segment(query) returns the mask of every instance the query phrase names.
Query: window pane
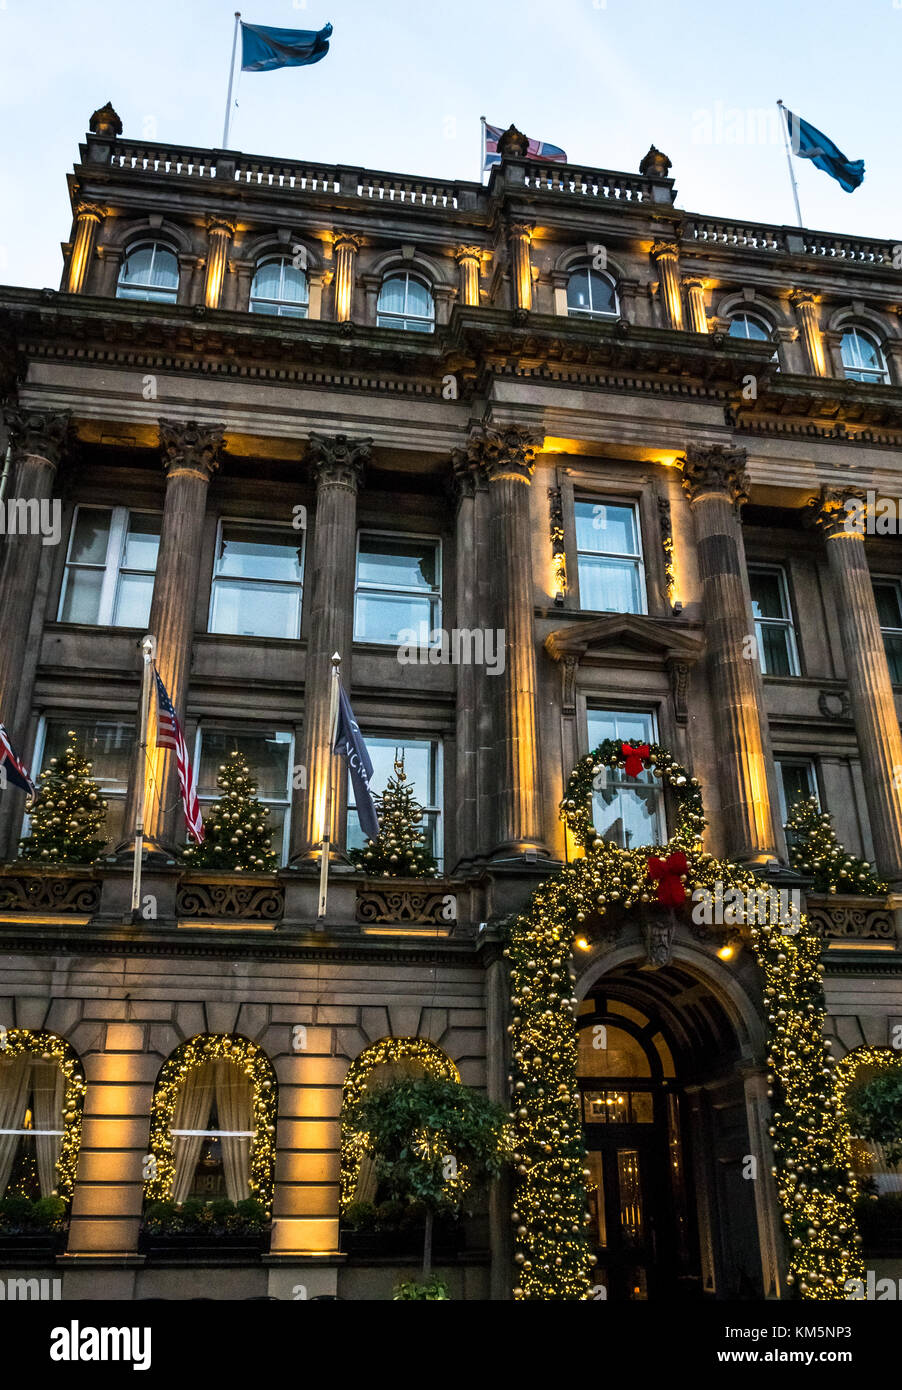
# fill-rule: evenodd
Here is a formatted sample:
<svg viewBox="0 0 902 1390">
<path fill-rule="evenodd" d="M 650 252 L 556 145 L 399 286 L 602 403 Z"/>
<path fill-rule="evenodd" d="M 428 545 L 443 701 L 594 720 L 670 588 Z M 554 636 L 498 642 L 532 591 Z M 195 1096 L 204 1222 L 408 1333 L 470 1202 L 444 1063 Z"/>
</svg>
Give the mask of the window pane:
<svg viewBox="0 0 902 1390">
<path fill-rule="evenodd" d="M 105 565 L 106 557 L 112 513 L 110 509 L 79 507 L 75 521 L 69 555 L 69 563 Z"/>
<path fill-rule="evenodd" d="M 214 633 L 268 637 L 291 640 L 299 636 L 299 589 L 272 587 L 257 583 L 217 579 L 214 584 L 210 631 Z"/>
<path fill-rule="evenodd" d="M 217 777 L 219 769 L 232 751 L 237 749 L 245 759 L 258 785 L 257 795 L 261 800 L 276 799 L 284 801 L 290 799 L 289 776 L 290 734 L 286 731 L 237 731 L 206 729 L 202 731 L 200 763 L 198 770 L 198 793 L 200 797 L 215 798 L 219 796 Z M 273 807 L 270 819 L 275 823 L 276 813 Z M 275 834 L 272 842 L 277 845 Z"/>
<path fill-rule="evenodd" d="M 279 298 L 279 294 L 281 278 L 281 263 L 278 259 L 264 263 L 259 267 L 255 275 L 251 293 L 253 297 L 260 297 L 275 300 Z"/>
<path fill-rule="evenodd" d="M 637 556 L 639 552 L 636 511 L 634 507 L 601 502 L 577 501 L 575 505 L 575 519 L 578 550 L 608 554 Z"/>
<path fill-rule="evenodd" d="M 902 684 L 902 636 L 885 635 L 884 642 L 890 671 L 891 681 L 895 684 Z"/>
<path fill-rule="evenodd" d="M 590 287 L 592 308 L 594 312 L 610 313 L 615 310 L 614 295 L 614 288 L 610 280 L 595 272 L 590 272 Z"/>
<path fill-rule="evenodd" d="M 217 573 L 236 577 L 299 583 L 302 577 L 301 559 L 302 542 L 300 533 L 286 532 L 231 522 L 222 524 L 220 550 L 217 560 Z"/>
<path fill-rule="evenodd" d="M 807 799 L 813 795 L 813 769 L 810 764 L 790 763 L 781 761 L 779 767 L 784 797 L 786 812 L 790 810 L 796 802 Z"/>
<path fill-rule="evenodd" d="M 82 570 L 78 569 L 70 569 L 67 574 L 65 592 L 60 615 L 60 622 L 94 624 L 98 623 L 101 592 L 104 576 L 103 569 Z"/>
<path fill-rule="evenodd" d="M 162 518 L 158 515 L 132 513 L 129 518 L 129 525 L 122 564 L 123 568 L 154 572 L 157 560 Z"/>
<path fill-rule="evenodd" d="M 436 586 L 437 550 L 435 545 L 427 541 L 409 541 L 361 535 L 358 562 L 358 583 L 377 584 L 382 586 L 427 589 L 432 589 Z"/>
<path fill-rule="evenodd" d="M 381 737 L 367 737 L 366 741 L 374 769 L 372 783 L 375 796 L 381 795 L 394 771 L 395 758 L 403 755 L 405 772 L 417 800 L 425 812 L 419 828 L 424 832 L 426 848 L 441 862 L 440 807 L 432 811 L 426 810 L 430 805 L 435 806 L 438 794 L 438 746 L 431 740 L 398 740 Z M 348 799 L 349 809 L 347 826 L 348 844 L 350 848 L 364 847 L 365 839 L 355 811 L 353 785 L 348 777 Z"/>
<path fill-rule="evenodd" d="M 407 286 L 407 298 L 406 313 L 426 317 L 430 317 L 432 310 L 432 298 L 426 287 L 415 279 L 409 278 Z"/>
<path fill-rule="evenodd" d="M 590 309 L 589 286 L 589 271 L 584 268 L 575 271 L 569 276 L 567 298 L 568 307 L 585 310 Z"/>
<path fill-rule="evenodd" d="M 383 282 L 380 293 L 377 308 L 379 312 L 403 314 L 405 308 L 405 296 L 406 282 L 404 277 L 390 277 Z"/>
<path fill-rule="evenodd" d="M 651 744 L 655 738 L 652 714 L 639 711 L 624 713 L 592 709 L 586 711 L 589 734 L 589 748 L 593 749 L 606 739 L 619 739 L 626 742 L 633 741 Z M 650 779 L 652 774 L 645 770 L 641 775 L 643 779 Z"/>
<path fill-rule="evenodd" d="M 729 332 L 731 336 L 762 341 L 767 341 L 771 335 L 760 321 L 746 314 L 737 314 L 731 319 Z"/>
<path fill-rule="evenodd" d="M 785 626 L 762 623 L 759 626 L 763 651 L 763 669 L 766 674 L 780 676 L 788 676 L 793 674 L 788 630 Z"/>
<path fill-rule="evenodd" d="M 611 1025 L 606 1025 L 605 1048 L 595 1048 L 593 1025 L 590 1024 L 580 1029 L 578 1037 L 578 1075 L 586 1077 L 650 1077 L 651 1069 L 647 1054 L 637 1040 L 624 1030 Z M 598 1093 L 606 1097 L 610 1092 Z"/>
<path fill-rule="evenodd" d="M 752 571 L 749 576 L 753 613 L 756 618 L 785 618 L 787 615 L 784 608 L 782 588 L 780 577 L 776 572 Z"/>
<path fill-rule="evenodd" d="M 51 758 L 62 756 L 68 743 L 68 730 L 76 733 L 80 750 L 92 764 L 91 776 L 97 781 L 108 804 L 103 834 L 108 846 L 115 846 L 123 841 L 125 821 L 125 796 L 131 772 L 135 737 L 134 726 L 128 722 L 107 719 L 87 720 L 79 718 L 47 720 L 41 768 L 48 768 Z"/>
<path fill-rule="evenodd" d="M 415 640 L 426 646 L 420 639 L 425 632 L 426 639 L 433 628 L 433 605 L 430 598 L 404 595 L 383 594 L 361 591 L 357 596 L 355 627 L 355 640 L 393 644 L 410 641 L 410 633 L 415 634 Z"/>
<path fill-rule="evenodd" d="M 637 613 L 642 611 L 642 603 L 638 561 L 604 559 L 581 555 L 579 559 L 578 572 L 580 591 L 580 604 L 583 609 L 600 611 Z"/>
<path fill-rule="evenodd" d="M 879 625 L 884 628 L 902 628 L 902 587 L 892 583 L 873 582 L 873 589 L 878 613 Z"/>
<path fill-rule="evenodd" d="M 660 787 L 620 786 L 611 779 L 607 787 L 593 794 L 593 822 L 600 838 L 613 841 L 621 848 L 633 848 L 637 846 L 655 844 L 662 838 L 658 811 L 662 794 Z"/>
<path fill-rule="evenodd" d="M 140 628 L 146 628 L 149 618 L 154 586 L 154 574 L 141 575 L 129 574 L 120 576 L 113 622 L 114 626 Z"/>
</svg>

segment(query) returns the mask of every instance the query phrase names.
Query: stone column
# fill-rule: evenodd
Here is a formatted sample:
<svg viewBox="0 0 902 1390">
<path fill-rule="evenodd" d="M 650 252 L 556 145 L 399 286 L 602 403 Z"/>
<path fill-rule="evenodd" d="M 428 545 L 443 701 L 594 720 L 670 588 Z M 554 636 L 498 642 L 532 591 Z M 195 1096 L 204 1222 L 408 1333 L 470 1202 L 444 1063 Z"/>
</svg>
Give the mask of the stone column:
<svg viewBox="0 0 902 1390">
<path fill-rule="evenodd" d="M 684 279 L 683 284 L 686 295 L 690 331 L 697 333 L 708 333 L 708 325 L 705 302 L 705 284 L 703 280 L 695 277 Z"/>
<path fill-rule="evenodd" d="M 746 564 L 738 508 L 748 495 L 749 478 L 745 470 L 745 451 L 714 446 L 688 448 L 683 463 L 682 483 L 695 517 L 698 562 L 707 642 L 707 663 L 716 717 L 716 749 L 726 855 L 749 864 L 763 864 L 774 858 L 776 842 L 768 775 L 770 762 L 763 689 L 746 575 Z"/>
<path fill-rule="evenodd" d="M 801 338 L 805 348 L 806 361 L 809 372 L 813 375 L 822 376 L 827 375 L 824 347 L 820 329 L 817 299 L 813 294 L 806 292 L 797 292 L 791 296 L 791 302 L 795 310 L 799 325 Z"/>
<path fill-rule="evenodd" d="M 515 223 L 510 226 L 511 271 L 513 306 L 524 310 L 531 310 L 533 301 L 532 274 L 530 247 L 533 230 L 531 224 Z"/>
<path fill-rule="evenodd" d="M 29 629 L 44 548 L 42 531 L 53 519 L 51 505 L 57 469 L 62 456 L 69 422 L 69 413 L 10 408 L 6 412 L 15 469 L 15 483 L 6 503 L 6 525 L 5 556 L 0 587 L 0 719 L 6 724 L 18 752 L 27 759 L 27 751 L 20 746 L 30 704 L 30 690 L 23 687 L 23 672 Z M 23 721 L 18 720 L 17 709 L 23 709 Z"/>
<path fill-rule="evenodd" d="M 204 294 L 205 307 L 218 308 L 221 304 L 229 251 L 235 228 L 233 223 L 220 219 L 210 219 L 207 225 L 208 235 L 208 245 Z"/>
<path fill-rule="evenodd" d="M 757 1179 L 751 1183 L 754 1196 L 761 1266 L 762 1289 L 765 1299 L 779 1299 L 785 1291 L 782 1265 L 783 1241 L 781 1235 L 779 1202 L 771 1170 L 773 1166 L 773 1152 L 768 1132 L 771 1121 L 771 1109 L 765 1071 L 761 1066 L 743 1066 L 738 1069 L 743 1081 L 749 1137 L 749 1155 L 756 1159 Z"/>
<path fill-rule="evenodd" d="M 156 663 L 183 730 L 195 626 L 195 605 L 201 561 L 201 547 L 209 483 L 218 467 L 223 444 L 223 425 L 160 419 L 159 426 L 162 459 L 167 478 L 159 550 L 148 629 L 157 639 Z M 164 845 L 183 842 L 184 821 L 174 752 L 154 748 L 146 764 L 144 825 L 148 841 Z M 128 799 L 126 825 L 133 836 L 135 778 Z"/>
<path fill-rule="evenodd" d="M 354 273 L 357 251 L 361 243 L 361 237 L 339 233 L 334 238 L 334 251 L 336 264 L 335 275 L 335 318 L 339 323 L 351 320 L 353 301 Z"/>
<path fill-rule="evenodd" d="M 485 681 L 480 682 L 475 666 L 469 661 L 456 667 L 456 848 L 458 863 L 471 861 L 481 848 L 484 853 L 488 847 L 478 845 L 480 767 L 478 725 L 480 703 L 491 698 Z M 479 583 L 481 571 L 477 522 L 476 494 L 486 486 L 481 470 L 470 460 L 467 449 L 458 449 L 453 453 L 451 489 L 456 501 L 456 553 L 458 557 L 456 596 L 456 626 L 461 629 L 479 629 L 487 621 L 481 610 Z"/>
<path fill-rule="evenodd" d="M 470 439 L 470 460 L 485 470 L 489 483 L 492 553 L 495 570 L 496 609 L 504 655 L 504 673 L 485 678 L 497 682 L 495 744 L 496 857 L 506 858 L 537 849 L 545 854 L 537 724 L 537 683 L 529 494 L 536 450 L 542 437 L 517 425 L 496 428 L 479 429 Z"/>
<path fill-rule="evenodd" d="M 454 251 L 459 270 L 459 301 L 462 305 L 478 307 L 480 302 L 479 287 L 481 256 L 481 249 L 476 246 L 460 246 Z"/>
<path fill-rule="evenodd" d="M 679 272 L 679 248 L 676 242 L 657 242 L 653 245 L 651 253 L 659 278 L 667 325 L 674 329 L 683 329 L 683 316 Z"/>
<path fill-rule="evenodd" d="M 879 874 L 897 887 L 902 887 L 902 739 L 865 549 L 864 536 L 866 505 L 861 489 L 824 487 L 812 506 L 812 517 L 824 534 L 835 599 L 833 611 L 838 624 L 864 779 L 872 837 Z M 846 504 L 853 498 L 857 505 L 849 509 Z"/>
<path fill-rule="evenodd" d="M 81 204 L 77 207 L 75 233 L 68 265 L 66 289 L 70 293 L 77 294 L 83 291 L 89 268 L 93 257 L 97 234 L 103 216 L 102 209 L 86 204 Z"/>
<path fill-rule="evenodd" d="M 353 636 L 354 570 L 357 495 L 371 451 L 372 440 L 311 435 L 306 455 L 316 482 L 316 507 L 308 569 L 309 610 L 304 705 L 306 787 L 295 790 L 292 808 L 292 859 L 315 857 L 323 835 L 329 760 L 329 722 L 332 674 L 331 656 L 336 651 L 342 656 L 342 677 L 347 689 Z M 332 844 L 339 850 L 344 842 L 343 808 L 346 800 L 342 781 L 331 832 Z"/>
</svg>

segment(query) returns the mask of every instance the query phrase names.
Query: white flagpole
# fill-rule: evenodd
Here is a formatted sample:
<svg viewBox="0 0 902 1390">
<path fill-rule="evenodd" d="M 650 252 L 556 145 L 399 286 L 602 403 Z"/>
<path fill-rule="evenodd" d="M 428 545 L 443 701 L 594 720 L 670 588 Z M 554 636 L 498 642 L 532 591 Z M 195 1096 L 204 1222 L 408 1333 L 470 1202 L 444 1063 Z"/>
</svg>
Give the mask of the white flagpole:
<svg viewBox="0 0 902 1390">
<path fill-rule="evenodd" d="M 782 99 L 778 99 L 777 104 L 781 114 L 781 123 L 783 127 L 784 141 L 785 148 L 797 218 L 798 226 L 803 228 L 803 222 L 798 194 L 797 182 L 795 177 L 787 130 L 788 122 L 786 118 L 786 110 L 783 105 Z"/>
<path fill-rule="evenodd" d="M 152 674 L 157 641 L 153 635 L 147 634 L 141 642 L 143 661 L 140 713 L 139 747 L 142 755 L 138 763 L 138 786 L 136 790 L 136 810 L 131 909 L 133 914 L 139 911 L 141 900 L 141 884 L 144 830 L 145 792 L 147 758 L 147 740 Z"/>
<path fill-rule="evenodd" d="M 479 179 L 480 183 L 484 183 L 485 173 L 485 152 L 486 130 L 486 119 L 483 115 L 480 119 L 480 166 Z"/>
<path fill-rule="evenodd" d="M 340 671 L 341 655 L 336 651 L 332 657 L 332 680 L 330 700 L 329 733 L 325 806 L 325 816 L 321 850 L 320 887 L 318 913 L 318 920 L 326 916 L 331 829 L 334 812 L 335 791 L 332 773 L 333 751 L 338 716 Z"/>
<path fill-rule="evenodd" d="M 241 16 L 240 12 L 235 12 L 234 16 L 235 20 L 227 96 L 225 112 L 222 148 L 227 149 L 228 145 L 232 100 L 234 70 L 239 28 Z"/>
</svg>

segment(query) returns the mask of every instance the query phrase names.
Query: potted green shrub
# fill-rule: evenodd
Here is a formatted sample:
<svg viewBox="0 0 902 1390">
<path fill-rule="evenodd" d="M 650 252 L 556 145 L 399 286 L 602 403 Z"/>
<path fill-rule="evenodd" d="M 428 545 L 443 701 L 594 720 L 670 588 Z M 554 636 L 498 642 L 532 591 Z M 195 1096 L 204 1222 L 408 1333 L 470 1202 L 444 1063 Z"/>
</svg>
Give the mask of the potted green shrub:
<svg viewBox="0 0 902 1390">
<path fill-rule="evenodd" d="M 68 1207 L 64 1199 L 56 1195 L 32 1199 L 24 1196 L 10 1195 L 0 1199 L 0 1256 L 33 1263 L 49 1260 L 64 1248 L 66 1240 Z"/>
<path fill-rule="evenodd" d="M 218 1259 L 245 1259 L 264 1250 L 268 1246 L 270 1223 L 264 1205 L 259 1199 L 249 1198 L 235 1203 L 226 1197 L 206 1201 L 196 1198 L 190 1198 L 180 1205 L 168 1200 L 149 1203 L 144 1212 L 139 1247 L 145 1253 L 156 1255 L 214 1255 Z"/>
</svg>

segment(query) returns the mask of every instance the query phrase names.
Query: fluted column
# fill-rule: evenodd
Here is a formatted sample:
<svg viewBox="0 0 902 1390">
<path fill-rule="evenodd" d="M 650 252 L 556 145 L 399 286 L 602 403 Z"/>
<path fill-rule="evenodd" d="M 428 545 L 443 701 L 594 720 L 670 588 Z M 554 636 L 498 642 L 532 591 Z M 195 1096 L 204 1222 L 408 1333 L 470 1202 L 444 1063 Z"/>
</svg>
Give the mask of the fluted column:
<svg viewBox="0 0 902 1390">
<path fill-rule="evenodd" d="M 676 242 L 658 242 L 653 245 L 651 254 L 658 273 L 668 326 L 675 329 L 683 329 L 683 317 L 679 271 L 679 248 Z"/>
<path fill-rule="evenodd" d="M 204 296 L 204 302 L 207 307 L 216 308 L 221 307 L 224 281 L 227 268 L 229 251 L 235 228 L 233 223 L 220 219 L 211 219 L 208 223 L 208 244 Z"/>
<path fill-rule="evenodd" d="M 511 271 L 515 307 L 525 310 L 531 310 L 533 301 L 532 274 L 530 247 L 533 230 L 532 226 L 524 223 L 514 223 L 510 227 Z"/>
<path fill-rule="evenodd" d="M 791 298 L 799 324 L 801 338 L 804 345 L 808 370 L 813 375 L 823 376 L 828 375 L 823 341 L 819 324 L 819 316 L 816 296 L 807 292 L 797 292 Z"/>
<path fill-rule="evenodd" d="M 688 447 L 684 461 L 682 483 L 694 513 L 707 645 L 707 664 L 713 698 L 721 810 L 728 856 L 747 863 L 764 863 L 775 857 L 776 841 L 768 776 L 769 755 L 762 680 L 755 641 L 755 626 L 748 594 L 745 555 L 737 509 L 748 496 L 749 479 L 745 471 L 745 451 L 711 447 Z"/>
<path fill-rule="evenodd" d="M 507 857 L 544 847 L 540 765 L 538 750 L 537 683 L 529 494 L 536 450 L 542 437 L 515 425 L 499 429 L 480 429 L 472 436 L 469 447 L 471 461 L 484 470 L 488 479 L 491 514 L 491 549 L 497 605 L 497 627 L 501 629 L 505 661 L 503 673 L 487 678 L 497 683 L 495 745 L 496 856 Z"/>
<path fill-rule="evenodd" d="M 824 488 L 812 506 L 813 517 L 824 535 L 835 598 L 833 612 L 838 623 L 864 781 L 871 830 L 879 874 L 895 885 L 902 885 L 902 738 L 864 543 L 866 512 L 861 489 Z M 853 498 L 856 504 L 852 509 L 845 504 Z"/>
<path fill-rule="evenodd" d="M 695 277 L 684 279 L 683 284 L 686 294 L 686 299 L 688 310 L 689 330 L 696 333 L 708 333 L 708 325 L 705 302 L 705 284 L 703 280 Z"/>
<path fill-rule="evenodd" d="M 455 253 L 459 271 L 459 303 L 468 306 L 478 306 L 480 302 L 479 289 L 481 250 L 476 246 L 459 246 Z"/>
<path fill-rule="evenodd" d="M 81 204 L 77 207 L 75 232 L 68 267 L 66 288 L 69 293 L 77 294 L 82 292 L 93 255 L 98 231 L 103 215 L 101 209 L 87 204 Z"/>
<path fill-rule="evenodd" d="M 201 560 L 201 547 L 209 484 L 218 467 L 223 443 L 223 425 L 160 419 L 159 424 L 161 455 L 167 478 L 156 573 L 148 629 L 157 639 L 156 663 L 183 729 L 193 645 L 195 606 Z M 174 752 L 153 748 L 146 765 L 144 822 L 147 840 L 165 845 L 183 841 L 184 825 Z M 130 790 L 126 824 L 133 835 L 134 785 Z"/>
<path fill-rule="evenodd" d="M 352 310 L 355 264 L 357 251 L 361 243 L 361 239 L 355 235 L 337 234 L 333 244 L 336 264 L 335 271 L 335 319 L 339 322 L 350 321 Z"/>
<path fill-rule="evenodd" d="M 479 715 L 482 706 L 487 705 L 491 713 L 491 681 L 480 680 L 473 662 L 463 662 L 456 666 L 456 849 L 458 861 L 470 861 L 481 852 L 486 854 L 490 846 L 479 842 L 479 804 L 482 760 L 480 756 Z M 489 621 L 481 603 L 482 549 L 484 541 L 477 512 L 477 494 L 485 495 L 486 481 L 481 469 L 470 458 L 467 449 L 458 449 L 452 456 L 451 490 L 457 505 L 455 548 L 457 557 L 456 616 L 458 628 L 482 629 Z"/>
<path fill-rule="evenodd" d="M 372 440 L 310 435 L 306 457 L 313 470 L 316 486 L 316 503 L 308 581 L 309 609 L 304 700 L 306 786 L 295 789 L 292 813 L 292 858 L 314 856 L 322 840 L 326 808 L 329 749 L 329 719 L 332 675 L 331 656 L 336 650 L 342 657 L 342 678 L 348 686 L 353 632 L 357 495 L 371 451 Z M 337 785 L 336 814 L 331 833 L 331 843 L 339 849 L 344 843 L 343 808 L 345 800 L 343 783 Z"/>
<path fill-rule="evenodd" d="M 5 411 L 15 467 L 14 484 L 7 498 L 7 522 L 0 599 L 0 720 L 6 723 L 15 743 L 24 731 L 16 716 L 20 707 L 25 720 L 30 702 L 30 682 L 22 683 L 29 626 L 34 605 L 44 543 L 40 525 L 52 520 L 51 506 L 57 469 L 63 453 L 69 419 L 67 413 L 12 408 Z M 19 501 L 14 531 L 12 501 Z"/>
</svg>

